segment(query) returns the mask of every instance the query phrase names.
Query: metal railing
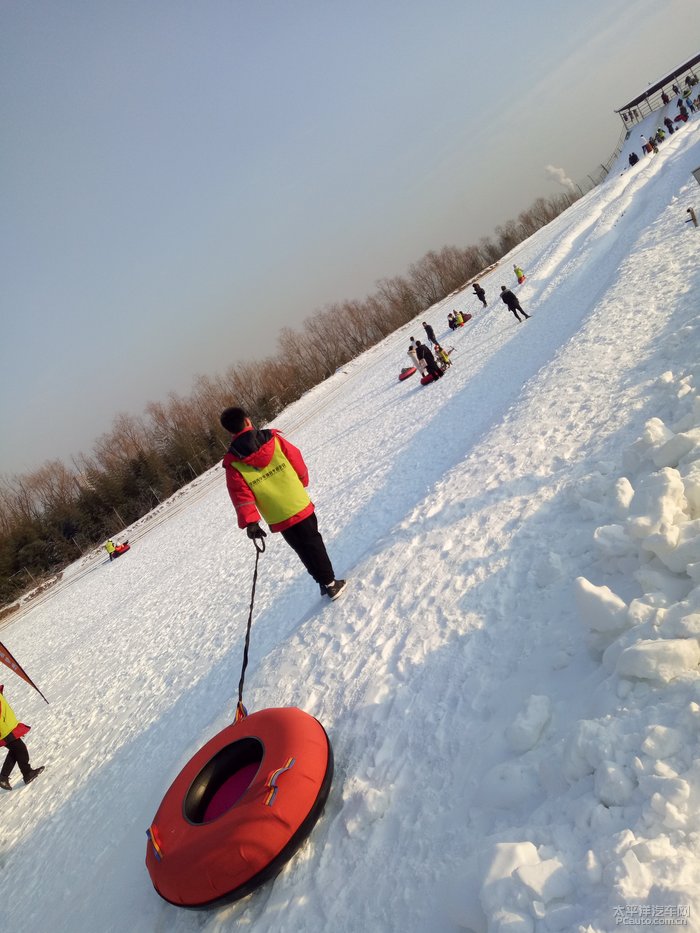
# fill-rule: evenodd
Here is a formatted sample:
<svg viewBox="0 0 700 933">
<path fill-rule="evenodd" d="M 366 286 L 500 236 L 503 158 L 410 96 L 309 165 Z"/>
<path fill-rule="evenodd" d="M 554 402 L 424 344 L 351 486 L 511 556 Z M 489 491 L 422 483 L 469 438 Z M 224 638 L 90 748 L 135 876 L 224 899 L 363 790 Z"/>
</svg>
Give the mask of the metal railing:
<svg viewBox="0 0 700 933">
<path fill-rule="evenodd" d="M 669 92 L 667 92 L 665 87 L 651 95 L 647 96 L 638 104 L 626 110 L 622 109 L 618 112 L 625 128 L 629 130 L 643 120 L 651 113 L 680 98 L 684 100 L 688 97 L 695 98 L 700 91 L 700 83 L 689 88 L 685 83 L 685 78 L 691 76 L 696 79 L 697 77 L 692 69 L 671 83 L 676 85 L 681 91 L 679 96 L 668 84 Z M 667 101 L 662 97 L 666 93 Z"/>
</svg>

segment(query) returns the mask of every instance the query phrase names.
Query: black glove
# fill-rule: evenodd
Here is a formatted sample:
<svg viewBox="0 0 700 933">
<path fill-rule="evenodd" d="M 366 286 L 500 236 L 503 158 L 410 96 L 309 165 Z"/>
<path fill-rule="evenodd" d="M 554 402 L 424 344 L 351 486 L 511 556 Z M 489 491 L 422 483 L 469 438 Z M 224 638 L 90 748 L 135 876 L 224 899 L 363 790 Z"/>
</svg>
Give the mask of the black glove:
<svg viewBox="0 0 700 933">
<path fill-rule="evenodd" d="M 261 539 L 266 537 L 266 533 L 260 526 L 258 522 L 253 522 L 247 525 L 246 530 L 247 534 L 250 539 Z"/>
</svg>

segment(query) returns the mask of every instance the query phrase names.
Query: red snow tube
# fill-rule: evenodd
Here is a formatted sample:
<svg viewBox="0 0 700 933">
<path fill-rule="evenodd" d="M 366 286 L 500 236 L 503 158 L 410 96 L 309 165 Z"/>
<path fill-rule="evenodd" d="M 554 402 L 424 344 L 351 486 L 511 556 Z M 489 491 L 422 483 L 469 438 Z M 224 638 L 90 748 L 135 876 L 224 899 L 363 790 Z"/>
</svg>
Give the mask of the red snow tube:
<svg viewBox="0 0 700 933">
<path fill-rule="evenodd" d="M 117 556 L 122 554 L 130 550 L 130 545 L 128 543 L 117 545 L 114 551 L 114 555 Z"/>
<path fill-rule="evenodd" d="M 472 319 L 472 314 L 470 313 L 465 313 L 467 314 L 463 314 L 463 322 L 465 323 Z"/>
<path fill-rule="evenodd" d="M 402 370 L 399 376 L 399 381 L 402 381 L 414 374 L 416 371 L 416 367 L 411 367 Z"/>
<path fill-rule="evenodd" d="M 431 373 L 426 373 L 420 380 L 422 385 L 426 385 L 434 381 L 435 381 L 435 377 Z"/>
<path fill-rule="evenodd" d="M 323 726 L 313 717 L 297 708 L 275 708 L 258 711 L 218 733 L 188 762 L 168 790 L 147 833 L 146 865 L 157 894 L 176 906 L 204 907 L 242 898 L 280 871 L 311 831 L 321 813 L 330 789 L 333 773 L 333 753 Z"/>
</svg>

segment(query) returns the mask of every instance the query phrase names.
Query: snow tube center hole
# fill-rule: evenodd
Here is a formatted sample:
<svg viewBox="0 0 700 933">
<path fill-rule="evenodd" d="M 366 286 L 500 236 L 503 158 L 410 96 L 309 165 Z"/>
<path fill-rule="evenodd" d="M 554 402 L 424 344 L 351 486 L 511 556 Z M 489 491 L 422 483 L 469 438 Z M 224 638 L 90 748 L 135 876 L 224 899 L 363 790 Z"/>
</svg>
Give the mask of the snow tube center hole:
<svg viewBox="0 0 700 933">
<path fill-rule="evenodd" d="M 212 821 L 232 808 L 244 794 L 257 774 L 264 752 L 262 744 L 258 739 L 246 738 L 226 746 L 215 754 L 194 779 L 184 801 L 184 815 L 192 823 L 200 824 Z"/>
</svg>

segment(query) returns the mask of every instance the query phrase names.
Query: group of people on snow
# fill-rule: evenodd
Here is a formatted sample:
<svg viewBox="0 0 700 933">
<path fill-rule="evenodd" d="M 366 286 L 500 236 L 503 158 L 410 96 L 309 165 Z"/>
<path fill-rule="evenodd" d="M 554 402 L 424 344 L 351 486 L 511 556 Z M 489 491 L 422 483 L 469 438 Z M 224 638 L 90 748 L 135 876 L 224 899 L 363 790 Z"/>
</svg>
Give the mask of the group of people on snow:
<svg viewBox="0 0 700 933">
<path fill-rule="evenodd" d="M 319 530 L 314 505 L 307 492 L 309 474 L 301 452 L 276 429 L 257 429 L 244 409 L 232 406 L 221 413 L 220 424 L 231 434 L 231 441 L 223 460 L 228 492 L 237 516 L 238 525 L 261 551 L 267 534 L 259 523 L 264 520 L 272 533 L 280 533 L 318 585 L 322 596 L 335 600 L 344 592 L 346 580 L 338 579 Z M 44 767 L 32 768 L 23 737 L 31 728 L 18 721 L 0 686 L 0 746 L 9 749 L 0 772 L 0 789 L 11 790 L 10 777 L 15 765 L 19 766 L 25 784 L 29 784 L 44 771 Z M 408 355 L 417 370 L 438 380 L 452 363 L 448 353 L 439 343 L 432 326 L 427 322 L 422 322 L 431 347 L 412 337 Z M 518 311 L 528 318 L 514 293 L 502 285 L 500 297 L 521 322 Z M 111 538 L 105 545 L 111 561 L 128 543 L 117 546 Z M 474 282 L 474 292 L 486 308 L 485 291 Z M 515 266 L 516 275 L 523 271 Z"/>
<path fill-rule="evenodd" d="M 408 354 L 413 366 L 420 372 L 421 376 L 431 375 L 434 380 L 441 378 L 450 362 L 448 354 L 435 339 L 432 340 L 433 346 L 433 350 L 429 346 L 411 336 L 411 342 L 409 347 Z M 432 327 L 424 323 L 424 327 L 432 333 L 434 338 L 434 332 Z M 434 350 L 443 365 L 438 365 L 434 354 Z"/>
<path fill-rule="evenodd" d="M 640 134 L 642 145 L 642 153 L 646 155 L 650 153 L 658 154 L 658 146 L 665 140 L 667 135 L 673 135 L 679 128 L 668 115 L 663 120 L 664 128 L 659 126 L 654 133 L 648 136 Z M 675 123 L 681 124 L 687 122 L 690 112 L 695 113 L 700 106 L 700 94 L 694 101 L 689 97 L 683 98 L 679 97 L 677 104 L 679 113 Z M 635 166 L 639 161 L 639 157 L 633 150 L 628 157 L 629 166 Z M 666 94 L 664 103 L 670 102 Z"/>
<path fill-rule="evenodd" d="M 449 354 L 438 343 L 433 327 L 428 322 L 423 322 L 423 326 L 433 349 L 412 337 L 407 354 L 413 367 L 419 371 L 422 377 L 430 375 L 435 379 L 440 378 L 451 364 Z M 513 291 L 502 285 L 500 295 L 501 299 L 508 309 L 512 311 L 519 324 L 531 317 L 522 307 L 518 298 Z M 454 330 L 465 322 L 465 317 L 459 309 L 448 313 L 447 320 L 450 329 Z M 487 305 L 485 291 L 478 283 L 474 283 L 474 293 L 480 298 L 485 308 Z M 515 263 L 513 269 L 519 284 L 525 281 L 525 275 L 523 269 Z M 470 319 L 472 315 L 467 315 L 466 319 Z"/>
<path fill-rule="evenodd" d="M 433 347 L 434 353 L 425 345 L 420 343 L 420 341 L 415 341 L 416 349 L 418 346 L 425 347 L 421 354 L 416 353 L 419 362 L 423 362 L 424 367 L 429 367 L 429 357 L 437 357 L 438 362 L 438 366 L 441 371 L 441 375 L 447 367 L 451 365 L 451 361 L 447 352 L 439 343 L 435 335 L 433 327 L 426 322 L 422 323 L 427 336 Z M 415 339 L 411 336 L 412 347 Z M 409 349 L 409 356 L 411 355 Z"/>
<path fill-rule="evenodd" d="M 462 312 L 458 309 L 447 314 L 447 322 L 450 329 L 454 330 L 465 324 L 465 318 Z"/>
</svg>

